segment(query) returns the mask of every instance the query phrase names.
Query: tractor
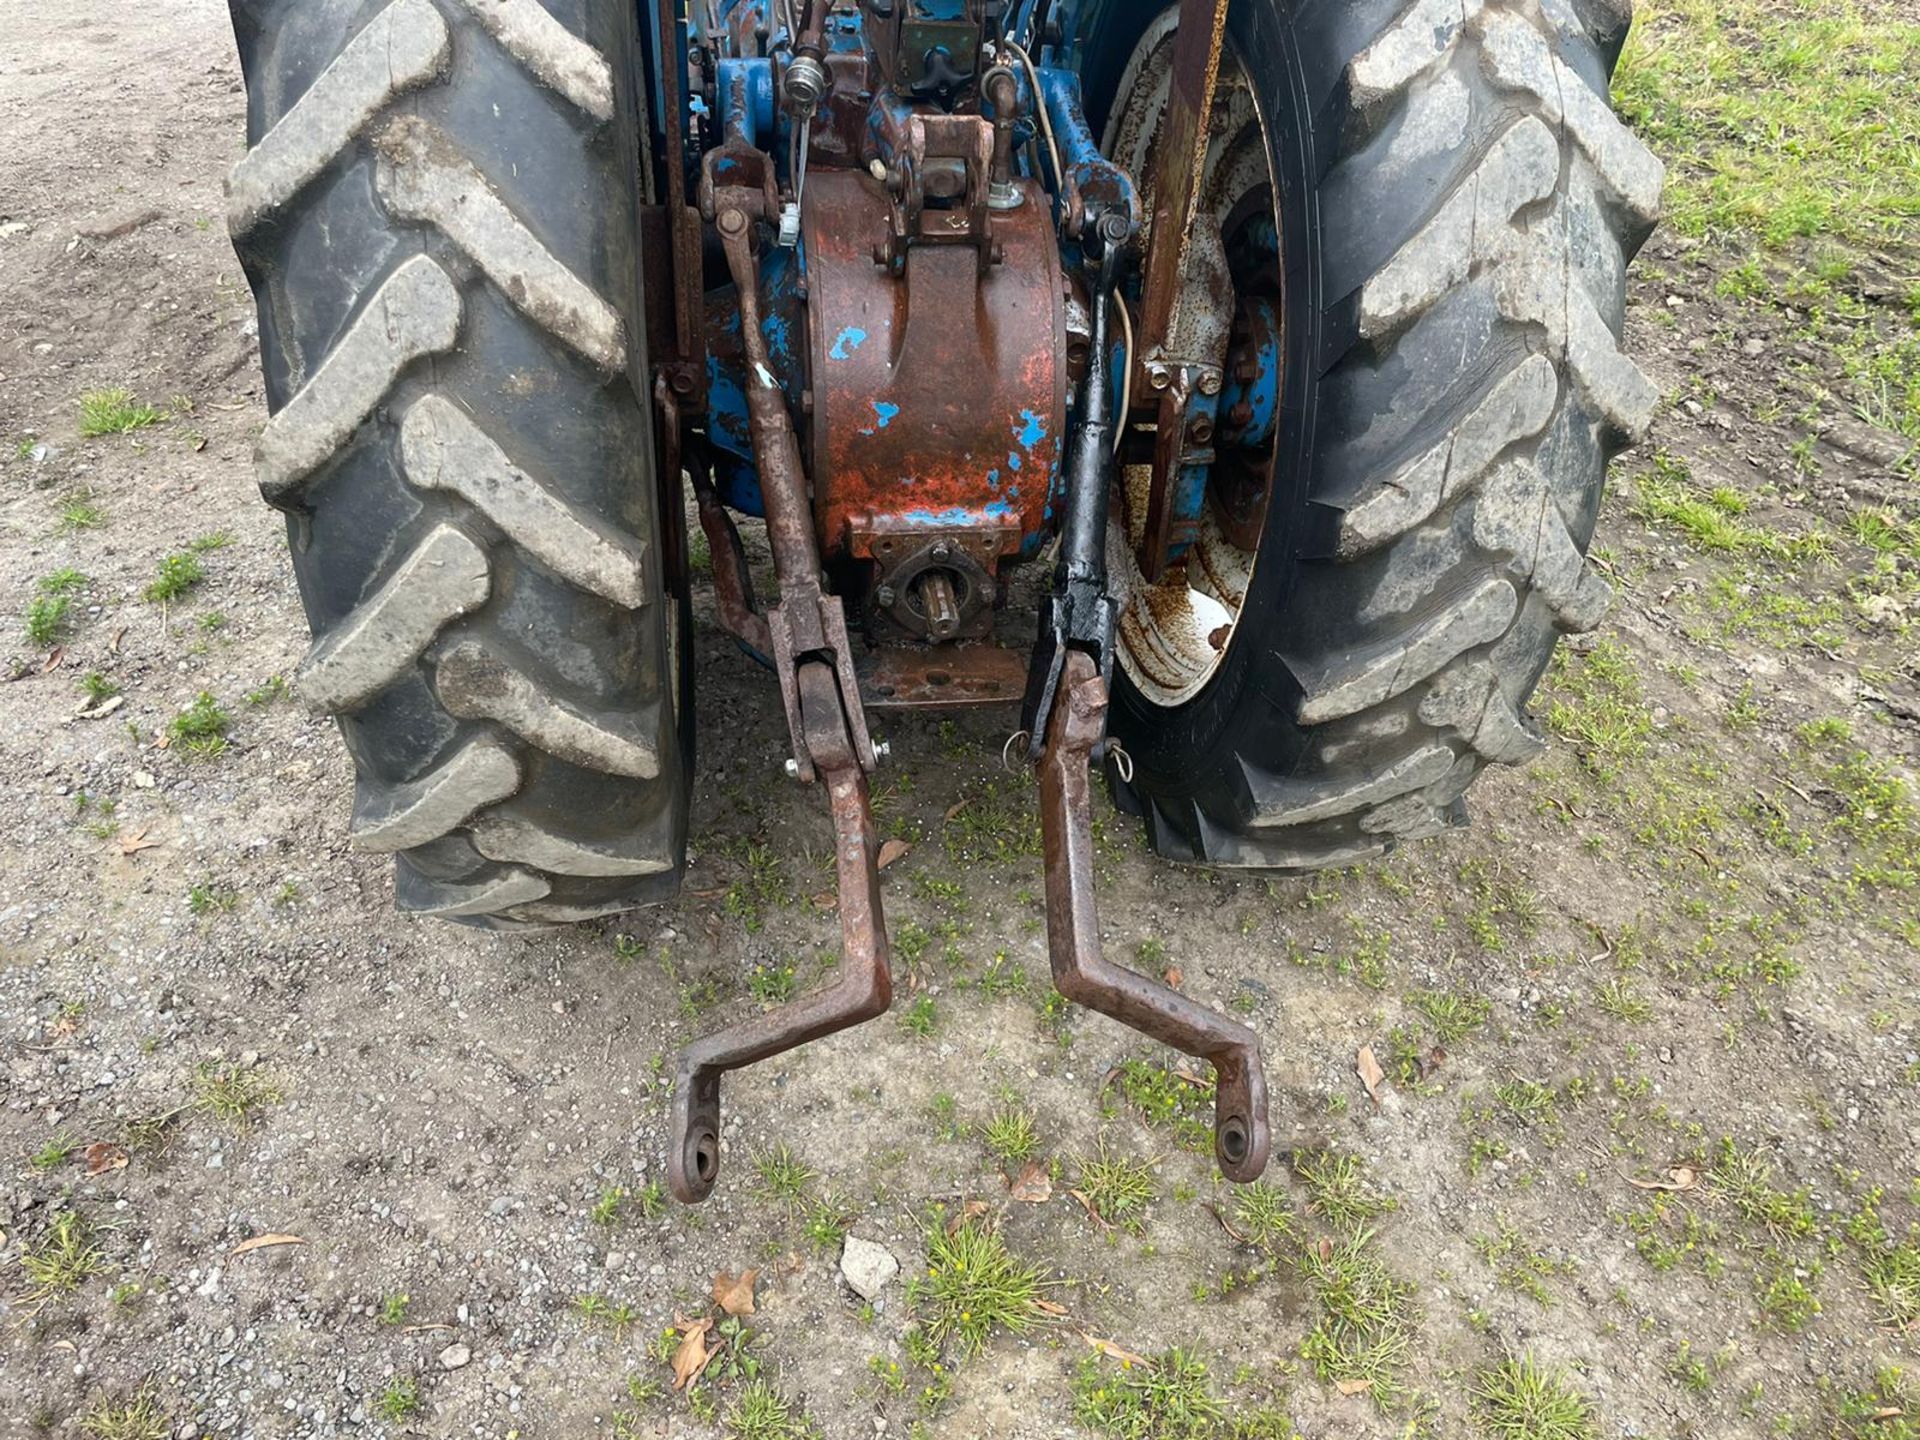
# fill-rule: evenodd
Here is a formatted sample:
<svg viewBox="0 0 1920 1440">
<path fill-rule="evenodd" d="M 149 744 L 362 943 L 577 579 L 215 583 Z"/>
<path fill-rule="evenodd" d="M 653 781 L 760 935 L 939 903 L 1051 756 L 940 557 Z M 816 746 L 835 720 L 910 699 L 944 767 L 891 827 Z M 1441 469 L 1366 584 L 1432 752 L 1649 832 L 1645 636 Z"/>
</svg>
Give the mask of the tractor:
<svg viewBox="0 0 1920 1440">
<path fill-rule="evenodd" d="M 1270 1154 L 1266 1085 L 1254 1031 L 1101 954 L 1089 809 L 1095 775 L 1169 862 L 1290 871 L 1351 864 L 1466 822 L 1463 793 L 1485 764 L 1526 762 L 1544 745 L 1525 708 L 1560 636 L 1596 627 L 1611 593 L 1586 560 L 1609 459 L 1644 432 L 1658 394 L 1621 348 L 1627 263 L 1656 221 L 1663 168 L 1612 113 L 1607 86 L 1631 16 L 1617 0 L 231 0 L 247 85 L 249 145 L 227 186 L 232 237 L 257 299 L 269 419 L 257 446 L 260 489 L 287 517 L 292 562 L 314 638 L 297 690 L 337 722 L 356 769 L 352 841 L 394 857 L 401 910 L 506 931 L 594 920 L 672 897 L 685 871 L 697 720 L 689 582 L 704 538 L 717 620 L 769 672 L 785 722 L 767 771 L 824 790 L 835 838 L 842 964 L 826 988 L 689 1045 L 678 1061 L 668 1152 L 673 1191 L 696 1202 L 718 1179 L 720 1076 L 883 1013 L 892 992 L 869 782 L 890 757 L 873 720 L 896 708 L 1003 706 L 1007 764 L 1033 767 L 1042 822 L 1050 967 L 1061 992 L 1214 1066 L 1216 1162 L 1232 1181 L 1258 1177 Z M 741 527 L 762 528 L 777 585 L 757 596 Z"/>
</svg>

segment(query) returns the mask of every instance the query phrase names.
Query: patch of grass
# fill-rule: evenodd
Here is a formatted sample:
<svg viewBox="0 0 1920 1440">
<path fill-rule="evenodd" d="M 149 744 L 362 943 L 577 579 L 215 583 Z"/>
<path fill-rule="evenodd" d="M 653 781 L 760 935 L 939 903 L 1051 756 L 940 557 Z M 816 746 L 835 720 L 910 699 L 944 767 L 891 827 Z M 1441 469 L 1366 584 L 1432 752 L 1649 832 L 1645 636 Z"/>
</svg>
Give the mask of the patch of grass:
<svg viewBox="0 0 1920 1440">
<path fill-rule="evenodd" d="M 797 989 L 797 968 L 791 964 L 780 964 L 756 966 L 748 975 L 748 988 L 754 998 L 764 1004 L 777 1005 L 791 999 Z"/>
<path fill-rule="evenodd" d="M 1564 647 L 1556 652 L 1553 664 L 1553 693 L 1546 717 L 1547 725 L 1578 748 L 1582 762 L 1597 778 L 1611 783 L 1626 764 L 1643 756 L 1653 731 L 1652 716 L 1631 651 L 1621 642 L 1608 636 L 1580 655 Z"/>
<path fill-rule="evenodd" d="M 1271 1255 L 1277 1251 L 1281 1241 L 1292 1234 L 1296 1217 L 1291 1200 L 1282 1188 L 1268 1181 L 1262 1180 L 1234 1188 L 1232 1210 L 1235 1229 L 1245 1236 L 1247 1241 Z"/>
<path fill-rule="evenodd" d="M 240 898 L 238 892 L 209 880 L 190 887 L 187 904 L 191 914 L 204 915 L 219 913 L 230 913 L 237 908 Z"/>
<path fill-rule="evenodd" d="M 388 1381 L 377 1398 L 375 1408 L 381 1418 L 391 1423 L 403 1421 L 420 1413 L 422 1406 L 417 1381 L 410 1377 L 395 1376 Z"/>
<path fill-rule="evenodd" d="M 1474 1417 L 1483 1433 L 1497 1440 L 1598 1440 L 1599 1427 L 1590 1402 L 1573 1387 L 1563 1371 L 1542 1365 L 1525 1355 L 1507 1360 L 1477 1376 L 1470 1392 Z"/>
<path fill-rule="evenodd" d="M 25 632 L 31 644 L 43 648 L 54 644 L 66 629 L 71 610 L 71 600 L 64 596 L 41 596 L 33 598 L 26 613 Z"/>
<path fill-rule="evenodd" d="M 933 995 L 921 994 L 901 1011 L 900 1025 L 911 1034 L 923 1038 L 933 1034 L 937 1024 L 937 1008 Z"/>
<path fill-rule="evenodd" d="M 272 1078 L 258 1067 L 245 1068 L 229 1063 L 208 1062 L 197 1067 L 193 1076 L 192 1087 L 195 1107 L 237 1126 L 244 1126 L 256 1110 L 265 1106 L 280 1103 L 285 1093 Z"/>
<path fill-rule="evenodd" d="M 1170 1127 L 1182 1147 L 1203 1152 L 1213 1149 L 1212 1118 L 1214 1082 L 1210 1076 L 1199 1076 L 1137 1059 L 1123 1060 L 1117 1083 L 1123 1095 L 1149 1124 Z"/>
<path fill-rule="evenodd" d="M 184 596 L 204 580 L 205 570 L 197 555 L 188 550 L 171 554 L 163 558 L 157 568 L 154 580 L 144 588 L 143 597 L 151 603 L 169 603 Z"/>
<path fill-rule="evenodd" d="M 1024 1107 L 1007 1105 L 996 1111 L 981 1131 L 983 1143 L 990 1152 L 1006 1163 L 1024 1162 L 1035 1154 L 1039 1146 L 1039 1137 L 1033 1113 Z"/>
<path fill-rule="evenodd" d="M 573 1302 L 573 1310 L 587 1323 L 606 1325 L 618 1340 L 638 1319 L 638 1313 L 626 1303 L 616 1303 L 597 1293 L 584 1293 L 576 1296 Z"/>
<path fill-rule="evenodd" d="M 76 1212 L 66 1209 L 55 1216 L 44 1241 L 39 1246 L 24 1248 L 19 1262 L 33 1285 L 33 1299 L 43 1299 L 75 1290 L 89 1278 L 105 1269 L 104 1256 L 94 1241 L 91 1225 Z"/>
<path fill-rule="evenodd" d="M 404 1323 L 411 1303 L 411 1297 L 403 1293 L 392 1293 L 385 1296 L 381 1302 L 380 1313 L 381 1323 L 391 1327 L 396 1327 Z"/>
<path fill-rule="evenodd" d="M 1920 161 L 1900 148 L 1920 101 L 1920 26 L 1842 3 L 1772 8 L 1757 0 L 1648 0 L 1640 6 L 1614 81 L 1614 95 L 1626 119 L 1669 164 L 1665 222 L 1687 235 L 1754 235 L 1771 247 L 1822 236 L 1865 244 L 1903 236 L 1920 210 Z"/>
<path fill-rule="evenodd" d="M 80 433 L 83 438 L 97 438 L 110 435 L 128 433 L 154 425 L 163 418 L 163 412 L 155 407 L 138 401 L 130 390 L 122 386 L 82 394 L 79 403 L 81 414 Z"/>
<path fill-rule="evenodd" d="M 925 1275 L 913 1279 L 908 1294 L 931 1341 L 938 1346 L 954 1340 L 968 1354 L 979 1352 L 997 1330 L 1023 1335 L 1037 1323 L 1040 1313 L 1036 1303 L 1046 1267 L 1014 1257 L 999 1234 L 982 1219 L 968 1219 L 948 1232 L 943 1212 L 936 1210 L 927 1236 L 928 1266 Z"/>
<path fill-rule="evenodd" d="M 1384 1409 L 1393 1408 L 1401 1394 L 1400 1372 L 1409 1358 L 1414 1317 L 1413 1286 L 1393 1275 L 1373 1251 L 1371 1232 L 1357 1228 L 1342 1241 L 1304 1247 L 1298 1265 L 1317 1303 L 1319 1315 L 1302 1344 L 1302 1355 L 1319 1379 L 1348 1389 L 1364 1384 L 1374 1403 Z"/>
<path fill-rule="evenodd" d="M 1546 1280 L 1573 1268 L 1570 1263 L 1558 1262 L 1548 1255 L 1532 1248 L 1510 1221 L 1503 1218 L 1497 1222 L 1496 1232 L 1490 1235 L 1474 1236 L 1472 1246 L 1493 1270 L 1497 1282 L 1527 1295 L 1543 1306 L 1551 1306 L 1552 1298 L 1546 1287 Z"/>
<path fill-rule="evenodd" d="M 78 1146 L 78 1141 L 67 1132 L 63 1131 L 52 1137 L 43 1148 L 30 1157 L 30 1163 L 35 1169 L 45 1171 L 57 1168 L 68 1160 Z"/>
<path fill-rule="evenodd" d="M 1759 1150 L 1745 1151 L 1730 1137 L 1723 1137 L 1707 1177 L 1712 1190 L 1728 1202 L 1739 1217 L 1761 1228 L 1773 1238 L 1785 1240 L 1807 1239 L 1817 1234 L 1818 1224 L 1807 1187 L 1788 1193 L 1772 1186 L 1773 1166 Z"/>
<path fill-rule="evenodd" d="M 764 1380 L 754 1379 L 744 1386 L 727 1412 L 724 1423 L 729 1440 L 809 1440 L 820 1433 L 796 1406 Z"/>
<path fill-rule="evenodd" d="M 1879 1323 L 1897 1331 L 1911 1332 L 1920 1327 L 1920 1247 L 1911 1239 L 1901 1245 L 1882 1249 L 1869 1255 L 1862 1263 L 1862 1273 L 1868 1293 L 1878 1311 Z"/>
<path fill-rule="evenodd" d="M 1604 981 L 1596 990 L 1596 1002 L 1603 1012 L 1626 1023 L 1640 1024 L 1650 1020 L 1652 1013 L 1651 1004 L 1637 991 L 1629 979 L 1617 976 Z"/>
<path fill-rule="evenodd" d="M 1749 506 L 1745 498 L 1723 487 L 1704 492 L 1694 484 L 1687 463 L 1662 451 L 1655 451 L 1649 470 L 1635 479 L 1632 512 L 1650 523 L 1665 523 L 1677 528 L 1688 547 L 1705 553 L 1736 556 L 1756 555 L 1784 562 L 1831 552 L 1832 541 L 1822 533 L 1788 536 L 1741 520 Z"/>
<path fill-rule="evenodd" d="M 1305 1151 L 1294 1154 L 1293 1165 L 1296 1173 L 1309 1190 L 1309 1208 L 1330 1225 L 1341 1230 L 1353 1230 L 1366 1220 L 1396 1209 L 1398 1201 L 1375 1190 L 1366 1177 L 1364 1163 L 1357 1157 L 1330 1151 Z"/>
<path fill-rule="evenodd" d="M 628 1197 L 628 1190 L 615 1184 L 603 1188 L 589 1212 L 589 1217 L 594 1224 L 604 1227 L 614 1224 L 624 1203 Z"/>
<path fill-rule="evenodd" d="M 106 522 L 106 513 L 89 494 L 76 494 L 62 500 L 59 515 L 59 527 L 63 532 L 72 533 L 98 528 Z"/>
<path fill-rule="evenodd" d="M 96 670 L 83 675 L 77 682 L 91 705 L 98 706 L 120 693 L 120 686 Z"/>
<path fill-rule="evenodd" d="M 257 708 L 263 708 L 285 698 L 290 692 L 290 687 L 284 677 L 276 675 L 271 677 L 261 686 L 247 692 L 243 698 L 247 705 Z"/>
<path fill-rule="evenodd" d="M 151 1385 L 143 1385 L 127 1397 L 119 1401 L 99 1400 L 91 1407 L 81 1423 L 81 1431 L 92 1440 L 165 1440 L 169 1432 L 169 1421 Z"/>
<path fill-rule="evenodd" d="M 816 1174 L 796 1157 L 785 1143 L 780 1143 L 758 1160 L 757 1165 L 761 1188 L 765 1195 L 792 1208 L 803 1199 Z"/>
<path fill-rule="evenodd" d="M 1079 1168 L 1076 1187 L 1090 1209 L 1104 1222 L 1138 1232 L 1146 1209 L 1156 1198 L 1157 1192 L 1151 1164 L 1143 1158 L 1111 1153 L 1103 1142 L 1092 1158 L 1082 1161 Z"/>
<path fill-rule="evenodd" d="M 1142 1364 L 1087 1357 L 1077 1369 L 1073 1385 L 1075 1421 L 1112 1440 L 1258 1440 L 1284 1440 L 1294 1432 L 1284 1415 L 1267 1407 L 1230 1406 L 1214 1393 L 1206 1364 L 1190 1352 L 1175 1348 Z"/>
<path fill-rule="evenodd" d="M 226 737 L 232 718 L 223 710 L 210 692 L 202 691 L 190 705 L 169 723 L 168 733 L 191 757 L 211 760 L 225 753 L 228 743 Z"/>
<path fill-rule="evenodd" d="M 1429 1021 L 1440 1044 L 1450 1047 L 1484 1026 L 1491 1013 L 1490 1003 L 1482 996 L 1430 990 L 1412 991 L 1406 998 L 1406 1003 Z"/>
</svg>

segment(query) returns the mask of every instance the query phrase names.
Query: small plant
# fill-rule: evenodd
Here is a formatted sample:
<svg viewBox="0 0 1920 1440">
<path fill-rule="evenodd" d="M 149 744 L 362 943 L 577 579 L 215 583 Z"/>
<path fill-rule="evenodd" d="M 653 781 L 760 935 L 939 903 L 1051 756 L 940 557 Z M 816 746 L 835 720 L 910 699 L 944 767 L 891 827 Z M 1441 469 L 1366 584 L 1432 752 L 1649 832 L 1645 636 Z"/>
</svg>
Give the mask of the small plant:
<svg viewBox="0 0 1920 1440">
<path fill-rule="evenodd" d="M 1472 1388 L 1472 1404 L 1481 1428 L 1495 1440 L 1595 1440 L 1599 1430 L 1589 1402 L 1569 1385 L 1563 1373 L 1539 1365 L 1526 1356 L 1505 1362 L 1479 1375 Z"/>
<path fill-rule="evenodd" d="M 1036 1323 L 1040 1312 L 1036 1303 L 1045 1267 L 1020 1261 L 1009 1251 L 1003 1239 L 982 1220 L 967 1220 L 948 1232 L 941 1212 L 936 1211 L 928 1236 L 928 1269 L 924 1276 L 916 1278 L 909 1287 L 910 1299 L 923 1316 L 925 1333 L 936 1346 L 955 1339 L 968 1354 L 980 1351 L 997 1329 L 1022 1335 Z"/>
<path fill-rule="evenodd" d="M 421 1402 L 417 1382 L 409 1377 L 395 1376 L 387 1382 L 376 1402 L 376 1409 L 381 1418 L 391 1423 L 405 1420 L 421 1412 Z"/>
<path fill-rule="evenodd" d="M 989 1151 L 1006 1163 L 1021 1163 L 1032 1157 L 1040 1144 L 1033 1114 L 1023 1107 L 1008 1105 L 995 1112 L 981 1132 L 983 1141 Z"/>
<path fill-rule="evenodd" d="M 1337 1229 L 1349 1229 L 1366 1220 L 1397 1208 L 1397 1201 L 1377 1192 L 1366 1178 L 1363 1164 L 1358 1157 L 1328 1151 L 1298 1152 L 1294 1158 L 1295 1171 L 1309 1189 L 1311 1209 Z"/>
<path fill-rule="evenodd" d="M 624 1203 L 628 1198 L 628 1192 L 623 1186 L 611 1185 L 604 1188 L 589 1211 L 590 1218 L 594 1224 L 604 1227 L 614 1224 Z"/>
<path fill-rule="evenodd" d="M 80 1423 L 82 1432 L 93 1440 L 166 1440 L 170 1429 L 169 1422 L 151 1385 L 145 1384 L 121 1401 L 98 1400 Z"/>
<path fill-rule="evenodd" d="M 30 603 L 26 615 L 25 631 L 30 643 L 43 648 L 53 645 L 65 630 L 71 609 L 71 601 L 65 596 L 43 596 L 36 596 Z"/>
<path fill-rule="evenodd" d="M 624 1303 L 617 1304 L 598 1294 L 587 1293 L 575 1296 L 574 1309 L 586 1322 L 605 1325 L 611 1329 L 617 1341 L 638 1318 L 632 1307 Z"/>
<path fill-rule="evenodd" d="M 120 686 L 96 670 L 82 676 L 78 683 L 90 704 L 97 707 L 120 693 Z"/>
<path fill-rule="evenodd" d="M 32 1156 L 30 1162 L 34 1168 L 43 1171 L 55 1169 L 69 1159 L 79 1143 L 67 1132 L 62 1131 L 54 1136 L 43 1148 Z"/>
<path fill-rule="evenodd" d="M 744 1386 L 727 1413 L 724 1422 L 730 1440 L 812 1440 L 819 1432 L 794 1405 L 763 1379 L 754 1379 Z"/>
<path fill-rule="evenodd" d="M 207 1063 L 197 1067 L 193 1080 L 194 1105 L 237 1126 L 243 1126 L 256 1110 L 266 1105 L 278 1103 L 283 1097 L 282 1089 L 267 1075 L 258 1068 L 245 1069 L 231 1064 Z"/>
<path fill-rule="evenodd" d="M 225 628 L 228 622 L 227 616 L 223 612 L 211 611 L 201 615 L 197 622 L 198 627 L 203 633 L 214 634 Z"/>
<path fill-rule="evenodd" d="M 195 554 L 190 552 L 177 552 L 163 558 L 156 571 L 155 578 L 143 591 L 144 598 L 151 603 L 170 603 L 185 595 L 205 579 L 205 569 Z"/>
<path fill-rule="evenodd" d="M 1077 1190 L 1089 1209 L 1105 1223 L 1138 1232 L 1146 1209 L 1157 1196 L 1151 1164 L 1143 1158 L 1111 1154 L 1103 1142 L 1094 1157 L 1081 1163 Z"/>
<path fill-rule="evenodd" d="M 768 1197 L 781 1202 L 792 1208 L 800 1202 L 816 1176 L 814 1172 L 795 1157 L 788 1146 L 782 1143 L 760 1158 L 757 1164 L 762 1190 Z"/>
<path fill-rule="evenodd" d="M 380 1322 L 391 1327 L 398 1327 L 404 1323 L 412 1298 L 405 1293 L 391 1293 L 383 1298 L 380 1309 Z"/>
<path fill-rule="evenodd" d="M 236 891 L 220 886 L 210 880 L 191 886 L 188 896 L 188 910 L 196 916 L 218 913 L 231 913 L 238 905 L 240 897 Z"/>
<path fill-rule="evenodd" d="M 651 1181 L 638 1192 L 633 1201 L 643 1219 L 653 1219 L 665 1210 L 666 1192 L 663 1182 L 657 1179 Z"/>
<path fill-rule="evenodd" d="M 937 1025 L 937 1013 L 935 1000 L 930 994 L 920 994 L 901 1013 L 901 1026 L 911 1034 L 923 1038 L 932 1034 Z"/>
<path fill-rule="evenodd" d="M 283 677 L 276 675 L 271 677 L 261 686 L 247 692 L 243 698 L 247 705 L 258 708 L 266 707 L 286 697 L 289 692 L 289 686 Z"/>
<path fill-rule="evenodd" d="M 1235 1188 L 1233 1204 L 1234 1227 L 1249 1243 L 1271 1254 L 1277 1253 L 1280 1242 L 1292 1233 L 1295 1220 L 1293 1207 L 1285 1191 L 1268 1181 L 1263 1180 Z"/>
<path fill-rule="evenodd" d="M 1399 1374 L 1408 1357 L 1413 1320 L 1412 1287 L 1391 1273 L 1371 1249 L 1372 1233 L 1357 1228 L 1344 1240 L 1305 1247 L 1299 1261 L 1301 1273 L 1314 1295 L 1320 1314 L 1302 1345 L 1302 1355 L 1319 1378 L 1347 1390 L 1364 1388 L 1379 1408 L 1392 1409 L 1402 1392 Z"/>
<path fill-rule="evenodd" d="M 80 433 L 83 438 L 97 438 L 110 435 L 128 433 L 157 424 L 164 417 L 160 409 L 137 401 L 129 389 L 116 387 L 81 395 L 79 403 L 81 414 Z"/>
<path fill-rule="evenodd" d="M 796 968 L 791 964 L 758 966 L 748 975 L 748 988 L 754 998 L 764 1004 L 775 1005 L 790 1000 L 797 990 Z"/>
<path fill-rule="evenodd" d="M 202 759 L 213 759 L 225 753 L 228 744 L 226 735 L 232 719 L 219 705 L 210 692 L 202 691 L 190 705 L 169 723 L 168 734 L 191 756 Z"/>
<path fill-rule="evenodd" d="M 87 1279 L 104 1268 L 104 1258 L 93 1240 L 91 1226 L 77 1213 L 68 1209 L 55 1216 L 46 1240 L 38 1247 L 23 1251 L 20 1262 L 34 1286 L 34 1298 L 41 1299 L 75 1290 Z"/>
<path fill-rule="evenodd" d="M 60 528 L 68 533 L 94 529 L 104 524 L 106 517 L 105 511 L 95 503 L 90 495 L 81 494 L 68 497 L 62 502 L 59 517 Z"/>
</svg>

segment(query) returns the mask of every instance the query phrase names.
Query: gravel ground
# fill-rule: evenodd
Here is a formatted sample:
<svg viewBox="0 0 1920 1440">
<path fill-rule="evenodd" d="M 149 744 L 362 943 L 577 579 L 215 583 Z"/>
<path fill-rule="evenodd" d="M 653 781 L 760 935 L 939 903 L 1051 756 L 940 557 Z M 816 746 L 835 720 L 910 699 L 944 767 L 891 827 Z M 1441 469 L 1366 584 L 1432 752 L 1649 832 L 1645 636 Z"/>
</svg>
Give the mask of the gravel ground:
<svg viewBox="0 0 1920 1440">
<path fill-rule="evenodd" d="M 251 305 L 221 229 L 221 176 L 241 145 L 244 103 L 223 5 L 16 5 L 0 49 L 0 656 L 0 1039 L 0 1436 L 797 1435 L 755 1411 L 764 1381 L 825 1436 L 1178 1434 L 1172 1420 L 1101 1430 L 1100 1402 L 1150 1370 L 1113 1357 L 1185 1348 L 1249 1435 L 1351 1437 L 1472 1434 L 1488 1370 L 1524 1354 L 1588 1398 L 1607 1436 L 1904 1435 L 1909 1401 L 1881 1368 L 1910 1357 L 1920 1258 L 1898 1244 L 1920 1213 L 1914 781 L 1920 714 L 1913 618 L 1920 531 L 1870 544 L 1862 510 L 1912 499 L 1899 439 L 1805 394 L 1827 358 L 1778 316 L 1721 297 L 1726 255 L 1663 236 L 1641 264 L 1629 340 L 1670 396 L 1651 448 L 1766 542 L 1715 555 L 1624 474 L 1603 516 L 1597 550 L 1623 598 L 1611 629 L 1555 668 L 1536 711 L 1560 742 L 1546 761 L 1475 790 L 1476 827 L 1343 874 L 1277 881 L 1168 868 L 1099 802 L 1106 945 L 1255 1025 L 1270 1056 L 1278 1156 L 1261 1213 L 1214 1178 L 1190 1133 L 1207 1108 L 1175 1058 L 1105 1020 L 1049 1007 L 1031 790 L 997 767 L 1008 716 L 895 720 L 880 822 L 914 847 L 885 877 L 904 1013 L 731 1080 L 722 1185 L 698 1211 L 662 1201 L 666 1065 L 676 1045 L 835 963 L 828 828 L 818 800 L 778 781 L 782 729 L 772 685 L 702 615 L 696 863 L 679 902 L 575 932 L 503 939 L 393 915 L 387 865 L 345 846 L 352 776 L 333 731 L 280 696 L 305 640 L 279 522 L 254 493 L 249 453 L 264 416 Z M 1038 1270 L 1040 1303 L 969 1349 L 928 1340 L 943 1310 L 928 1251 L 955 1221 Z M 1333 1302 L 1313 1274 L 1356 1230 L 1395 1291 L 1391 1354 L 1325 1359 Z M 1109 1227 L 1073 1196 L 1100 1155 L 1137 1159 L 1153 1198 Z M 129 433 L 82 439 L 80 398 L 121 387 L 161 413 Z M 224 753 L 200 757 L 169 728 L 204 692 L 229 716 Z M 725 1357 L 688 1393 L 667 1389 L 687 1328 Z M 167 604 L 142 598 L 169 555 L 193 554 L 205 577 Z M 27 626 L 66 570 L 68 609 L 41 644 Z M 753 1314 L 733 1318 L 713 1295 L 748 1268 Z M 1020 1181 L 1020 1115 L 1042 1169 Z M 1362 1047 L 1387 1071 L 1371 1095 Z"/>
</svg>

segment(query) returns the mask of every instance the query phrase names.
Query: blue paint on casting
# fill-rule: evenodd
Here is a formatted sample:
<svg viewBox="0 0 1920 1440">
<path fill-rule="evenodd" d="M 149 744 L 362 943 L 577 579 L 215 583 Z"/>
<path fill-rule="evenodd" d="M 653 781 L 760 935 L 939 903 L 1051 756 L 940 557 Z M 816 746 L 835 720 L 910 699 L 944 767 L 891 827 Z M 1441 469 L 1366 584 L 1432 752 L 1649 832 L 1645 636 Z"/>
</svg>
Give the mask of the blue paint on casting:
<svg viewBox="0 0 1920 1440">
<path fill-rule="evenodd" d="M 829 351 L 829 357 L 834 360 L 846 360 L 851 358 L 852 352 L 867 340 L 867 332 L 859 327 L 849 326 L 842 330 Z"/>
<path fill-rule="evenodd" d="M 1019 443 L 1025 449 L 1031 452 L 1032 448 L 1047 436 L 1046 428 L 1040 417 L 1031 409 L 1022 409 L 1021 414 L 1022 425 L 1017 430 Z"/>
</svg>

